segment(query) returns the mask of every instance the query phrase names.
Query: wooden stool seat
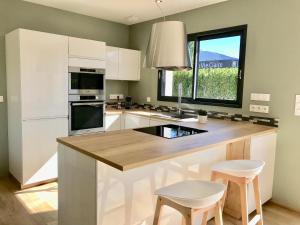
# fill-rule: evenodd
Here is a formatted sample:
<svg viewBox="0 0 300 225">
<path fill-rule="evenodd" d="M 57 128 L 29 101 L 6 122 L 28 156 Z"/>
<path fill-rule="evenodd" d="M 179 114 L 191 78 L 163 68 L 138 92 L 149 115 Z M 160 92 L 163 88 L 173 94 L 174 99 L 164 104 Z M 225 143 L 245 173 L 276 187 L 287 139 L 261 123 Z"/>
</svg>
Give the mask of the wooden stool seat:
<svg viewBox="0 0 300 225">
<path fill-rule="evenodd" d="M 226 174 L 233 175 L 231 176 L 250 178 L 254 177 L 259 174 L 262 170 L 265 164 L 265 162 L 260 160 L 230 160 L 228 161 L 224 161 L 217 164 L 213 166 L 212 170 Z"/>
<path fill-rule="evenodd" d="M 265 164 L 265 162 L 257 160 L 229 160 L 216 164 L 212 169 L 212 181 L 222 180 L 224 184 L 228 186 L 228 182 L 232 182 L 238 185 L 240 190 L 241 207 L 242 217 L 242 225 L 253 225 L 257 224 L 259 225 L 263 225 L 262 207 L 261 200 L 259 182 L 259 176 Z M 252 182 L 254 192 L 256 208 L 257 213 L 253 219 L 249 222 L 248 213 L 248 201 L 247 186 Z M 222 202 L 222 207 L 224 207 L 225 200 L 226 196 L 226 190 Z"/>
<path fill-rule="evenodd" d="M 203 214 L 202 225 L 207 225 L 207 212 L 212 209 L 216 210 L 215 211 L 215 220 L 217 225 L 223 225 L 222 217 L 222 213 L 221 200 L 224 194 L 226 186 L 222 184 L 214 182 L 206 181 L 184 181 L 159 189 L 155 193 L 158 197 L 154 220 L 154 225 L 158 225 L 162 206 L 168 206 L 177 210 L 183 215 L 184 221 L 183 219 L 184 224 L 188 225 L 192 225 L 196 214 Z"/>
</svg>

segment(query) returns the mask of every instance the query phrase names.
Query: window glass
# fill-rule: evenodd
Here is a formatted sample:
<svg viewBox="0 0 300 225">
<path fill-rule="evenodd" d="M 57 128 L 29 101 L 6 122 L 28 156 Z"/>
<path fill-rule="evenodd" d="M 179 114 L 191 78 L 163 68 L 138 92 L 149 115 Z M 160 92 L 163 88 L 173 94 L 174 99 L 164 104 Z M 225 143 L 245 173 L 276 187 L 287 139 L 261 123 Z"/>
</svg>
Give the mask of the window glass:
<svg viewBox="0 0 300 225">
<path fill-rule="evenodd" d="M 205 40 L 200 40 L 199 43 L 200 51 L 198 59 L 199 59 L 198 68 L 198 81 L 197 98 L 229 100 L 237 100 L 237 88 L 239 68 L 239 60 L 241 36 L 234 36 L 232 37 L 220 38 Z"/>
</svg>

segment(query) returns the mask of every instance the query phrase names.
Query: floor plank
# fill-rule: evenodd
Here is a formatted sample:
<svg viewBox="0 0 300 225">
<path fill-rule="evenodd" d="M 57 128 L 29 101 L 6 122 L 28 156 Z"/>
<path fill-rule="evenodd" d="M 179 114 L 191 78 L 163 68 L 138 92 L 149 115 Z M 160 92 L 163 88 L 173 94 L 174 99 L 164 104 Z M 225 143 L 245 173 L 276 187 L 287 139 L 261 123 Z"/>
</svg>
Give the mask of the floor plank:
<svg viewBox="0 0 300 225">
<path fill-rule="evenodd" d="M 57 184 L 56 182 L 20 191 L 18 190 L 18 186 L 12 178 L 2 178 L 0 181 L 0 225 L 57 225 Z M 268 203 L 263 206 L 264 219 L 265 225 L 300 225 L 300 214 L 281 207 L 272 203 Z M 238 225 L 241 223 L 228 216 L 224 215 L 224 225 Z M 214 221 L 210 221 L 207 225 L 214 225 Z"/>
</svg>

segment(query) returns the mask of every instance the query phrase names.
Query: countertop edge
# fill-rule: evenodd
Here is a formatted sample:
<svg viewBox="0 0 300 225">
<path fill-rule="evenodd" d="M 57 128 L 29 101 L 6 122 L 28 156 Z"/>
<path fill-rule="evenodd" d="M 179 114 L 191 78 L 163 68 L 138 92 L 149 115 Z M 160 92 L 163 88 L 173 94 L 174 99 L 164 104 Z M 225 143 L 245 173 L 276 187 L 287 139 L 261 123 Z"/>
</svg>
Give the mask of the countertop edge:
<svg viewBox="0 0 300 225">
<path fill-rule="evenodd" d="M 223 145 L 235 142 L 240 140 L 257 136 L 259 136 L 271 133 L 276 133 L 278 132 L 278 128 L 273 127 L 275 128 L 270 128 L 269 130 L 261 131 L 253 134 L 247 135 L 232 139 L 219 142 L 196 148 L 189 149 L 167 155 L 162 156 L 157 158 L 146 160 L 141 161 L 137 163 L 133 163 L 130 165 L 125 166 L 123 165 L 118 164 L 106 159 L 85 150 L 81 148 L 64 141 L 63 138 L 58 138 L 56 139 L 58 143 L 66 146 L 81 153 L 101 162 L 111 166 L 114 168 L 123 172 L 138 168 L 144 166 L 146 166 L 150 164 L 159 162 L 190 154 L 194 153 L 198 151 L 202 151 L 208 148 L 215 147 L 213 146 Z"/>
</svg>

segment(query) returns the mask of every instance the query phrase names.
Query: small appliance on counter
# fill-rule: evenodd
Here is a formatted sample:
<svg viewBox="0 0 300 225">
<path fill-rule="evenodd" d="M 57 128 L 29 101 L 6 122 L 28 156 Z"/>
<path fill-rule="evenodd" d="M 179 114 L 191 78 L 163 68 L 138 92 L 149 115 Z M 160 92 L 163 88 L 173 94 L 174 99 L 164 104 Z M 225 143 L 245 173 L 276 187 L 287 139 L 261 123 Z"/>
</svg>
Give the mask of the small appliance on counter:
<svg viewBox="0 0 300 225">
<path fill-rule="evenodd" d="M 117 96 L 117 109 L 120 109 L 118 110 L 122 109 L 122 101 L 121 103 L 120 98 L 121 97 Z"/>
<path fill-rule="evenodd" d="M 132 98 L 133 97 L 127 96 L 125 99 L 125 109 L 131 109 L 133 105 Z"/>
</svg>

